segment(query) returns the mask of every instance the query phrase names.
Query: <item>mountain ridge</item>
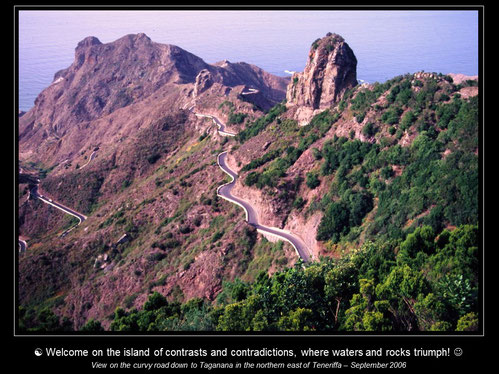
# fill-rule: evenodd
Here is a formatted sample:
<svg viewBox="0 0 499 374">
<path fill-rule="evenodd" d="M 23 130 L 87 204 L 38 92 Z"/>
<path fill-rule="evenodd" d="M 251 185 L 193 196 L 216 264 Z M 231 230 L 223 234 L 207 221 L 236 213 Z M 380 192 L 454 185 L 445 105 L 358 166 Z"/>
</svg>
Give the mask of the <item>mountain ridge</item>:
<svg viewBox="0 0 499 374">
<path fill-rule="evenodd" d="M 19 190 L 21 235 L 28 240 L 28 249 L 20 259 L 20 302 L 30 312 L 22 318 L 31 327 L 47 307 L 62 320 L 70 318 L 76 331 L 92 320 L 99 320 L 105 328 L 126 329 L 127 325 L 112 324 L 143 305 L 150 293 L 158 292 L 174 305 L 211 305 L 226 316 L 212 323 L 217 329 L 230 329 L 230 308 L 246 298 L 247 283 L 265 283 L 270 276 L 277 285 L 284 274 L 301 277 L 296 254 L 288 243 L 272 243 L 257 234 L 238 207 L 217 197 L 217 191 L 227 178 L 216 164 L 217 154 L 229 149 L 228 166 L 239 174 L 233 193 L 254 205 L 260 223 L 299 234 L 318 260 L 307 276 L 333 266 L 338 261 L 348 263 L 351 254 L 363 256 L 366 248 L 378 248 L 371 254 L 374 262 L 379 248 L 369 244 L 376 240 L 389 259 L 395 258 L 403 241 L 415 232 L 430 237 L 474 221 L 475 176 L 478 147 L 476 139 L 477 82 L 460 77 L 460 83 L 454 83 L 452 77 L 434 73 L 417 73 L 396 77 L 384 83 L 358 85 L 352 79 L 323 91 L 324 79 L 335 79 L 324 68 L 344 41 L 331 33 L 312 44 L 310 57 L 322 46 L 321 67 L 315 75 L 306 69 L 317 94 L 307 104 L 275 102 L 293 91 L 294 82 L 270 75 L 248 64 L 222 61 L 210 66 L 176 48 L 157 46 L 143 34 L 125 36 L 116 43 L 101 44 L 95 37 L 85 38 L 77 49 L 73 66 L 55 75 L 53 84 L 40 98 L 35 109 L 19 118 L 22 125 L 20 149 L 23 173 L 39 172 L 43 192 L 89 217 L 65 237 L 56 237 L 70 221 L 36 199 L 28 199 L 30 178 L 24 178 Z M 75 113 L 63 89 L 74 81 L 73 94 L 80 85 L 96 96 L 91 73 L 97 68 L 108 72 L 95 82 L 103 93 L 106 78 L 115 89 L 100 111 Z M 147 49 L 145 60 L 154 68 L 140 77 L 147 79 L 128 105 L 116 101 L 118 92 L 140 75 L 141 64 L 134 60 L 134 47 Z M 327 281 L 328 296 L 321 301 L 337 307 L 335 316 L 319 325 L 337 328 L 336 319 L 342 318 L 353 295 L 349 287 L 344 296 L 334 294 L 335 284 Z M 101 66 L 99 50 L 107 49 L 125 57 L 119 66 Z M 219 118 L 236 137 L 222 137 L 209 115 Z M 402 251 L 397 261 L 419 266 L 412 252 Z M 53 106 L 66 106 L 67 111 L 58 118 Z M 274 321 L 272 327 L 292 328 L 284 321 Z M 71 124 L 50 121 L 63 119 L 65 115 L 73 118 Z M 263 321 L 251 321 L 246 326 L 257 329 Z M 335 70 L 341 75 L 355 64 L 351 64 Z M 160 59 L 170 63 L 170 71 L 162 69 Z M 401 329 L 399 315 L 394 315 L 394 326 Z M 385 276 L 392 263 L 384 263 L 382 271 Z M 425 242 L 429 255 L 435 244 Z M 404 320 L 412 329 L 414 316 Z M 186 63 L 181 69 L 174 66 L 179 60 Z M 282 313 L 297 313 L 296 306 Z M 356 279 L 352 288 L 361 293 Z M 337 40 L 328 51 L 330 38 Z M 437 243 L 439 248 L 445 247 L 444 239 Z M 139 92 L 151 93 L 141 99 Z M 262 107 L 277 103 L 267 111 Z M 309 303 L 299 307 L 314 309 Z M 270 321 L 273 312 L 265 310 Z M 309 328 L 320 326 L 307 322 Z"/>
<path fill-rule="evenodd" d="M 40 93 L 33 107 L 19 119 L 20 158 L 39 157 L 41 161 L 52 163 L 58 162 L 93 144 L 84 144 L 76 139 L 79 135 L 74 132 L 83 131 L 95 122 L 111 116 L 105 127 L 114 126 L 109 122 L 123 121 L 139 112 L 144 112 L 144 109 L 129 109 L 133 105 L 141 107 L 140 103 L 149 100 L 146 105 L 157 111 L 156 118 L 161 111 L 160 104 L 181 108 L 184 103 L 191 100 L 193 89 L 198 95 L 211 88 L 227 94 L 239 86 L 244 87 L 249 86 L 259 91 L 258 98 L 260 106 L 268 107 L 283 99 L 285 95 L 286 79 L 270 75 L 254 65 L 244 63 L 212 65 L 206 63 L 200 58 L 174 45 L 154 43 L 144 34 L 129 34 L 113 42 L 104 44 L 95 37 L 88 37 L 79 42 L 75 50 L 75 59 L 71 66 L 56 73 L 52 84 Z M 100 135 L 101 141 L 113 142 L 117 140 L 109 137 L 109 132 Z M 73 139 L 76 150 L 70 150 L 68 145 L 64 144 L 64 139 Z M 203 86 L 202 77 L 204 73 L 211 83 Z M 112 132 L 119 133 L 119 129 L 115 128 Z M 33 152 L 24 152 L 25 147 Z M 42 153 L 47 160 L 41 160 Z M 152 103 L 151 96 L 158 104 Z M 115 115 L 121 110 L 122 115 Z"/>
</svg>

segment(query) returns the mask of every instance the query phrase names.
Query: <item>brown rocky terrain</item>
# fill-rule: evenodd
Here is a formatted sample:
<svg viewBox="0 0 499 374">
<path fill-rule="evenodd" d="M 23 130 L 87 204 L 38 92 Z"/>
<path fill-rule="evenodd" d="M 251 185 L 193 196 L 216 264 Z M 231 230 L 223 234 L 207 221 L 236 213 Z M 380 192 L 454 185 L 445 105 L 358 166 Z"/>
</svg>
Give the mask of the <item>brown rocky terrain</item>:
<svg viewBox="0 0 499 374">
<path fill-rule="evenodd" d="M 339 257 L 350 241 L 364 242 L 372 234 L 360 225 L 346 244 L 318 240 L 316 235 L 329 199 L 339 199 L 334 193 L 339 188 L 335 173 L 321 175 L 324 147 L 339 137 L 377 145 L 383 150 L 400 147 L 410 148 L 421 129 L 436 125 L 438 118 L 429 104 L 406 129 L 401 126 L 402 119 L 412 109 L 396 102 L 398 119 L 389 125 L 386 115 L 395 99 L 390 97 L 393 87 L 407 83 L 411 98 L 432 88 L 431 103 L 451 103 L 451 96 L 474 97 L 479 89 L 467 80 L 474 78 L 455 76 L 454 83 L 434 74 L 418 73 L 402 77 L 386 84 L 356 85 L 356 57 L 340 35 L 329 34 L 313 43 L 304 73 L 294 74 L 291 81 L 271 75 L 252 65 L 225 61 L 210 65 L 179 47 L 154 43 L 144 34 L 126 36 L 112 43 L 103 44 L 92 36 L 77 44 L 73 65 L 55 74 L 54 82 L 39 95 L 33 108 L 19 118 L 19 156 L 23 174 L 32 175 L 19 182 L 19 226 L 21 236 L 28 239 L 29 250 L 19 258 L 20 301 L 23 306 L 37 310 L 47 306 L 58 315 L 70 318 L 76 330 L 92 319 L 99 320 L 106 329 L 116 307 L 140 308 L 151 292 L 158 291 L 172 301 L 184 302 L 195 297 L 215 301 L 224 283 L 239 278 L 245 281 L 253 281 L 261 270 L 269 274 L 296 263 L 297 257 L 289 244 L 273 243 L 273 238 L 265 239 L 244 221 L 244 212 L 238 207 L 216 196 L 216 188 L 228 179 L 215 162 L 221 150 L 229 150 L 227 163 L 240 177 L 232 193 L 255 206 L 260 223 L 290 231 L 302 238 L 316 258 L 323 255 Z M 72 222 L 67 216 L 37 200 L 27 199 L 27 192 L 37 179 L 32 176 L 41 176 L 40 188 L 55 199 L 87 215 L 88 219 L 63 238 L 58 235 Z M 259 130 L 244 139 L 219 136 L 211 119 L 198 117 L 194 113 L 216 116 L 227 124 L 227 131 L 238 133 L 260 126 Z M 259 122 L 270 108 L 287 97 L 285 109 L 263 125 Z M 248 185 L 245 180 L 251 174 L 272 176 L 263 186 Z M 374 166 L 364 187 L 383 180 L 381 172 Z M 374 220 L 379 202 L 374 198 L 374 208 L 364 216 L 362 225 Z M 272 152 L 279 155 L 249 168 L 248 164 Z M 405 166 L 395 164 L 390 166 L 395 177 L 402 176 Z M 310 187 L 307 179 L 310 174 L 320 176 L 318 185 Z M 407 226 L 429 214 L 430 209 L 414 216 Z M 361 170 L 357 164 L 348 174 L 347 179 Z M 365 132 L 369 124 L 374 124 L 376 132 Z M 449 158 L 453 150 L 444 149 L 441 154 Z"/>
<path fill-rule="evenodd" d="M 250 119 L 261 115 L 263 110 L 284 99 L 288 79 L 273 76 L 250 64 L 223 62 L 210 65 L 179 47 L 154 43 L 144 34 L 126 36 L 111 43 L 103 44 L 95 37 L 88 37 L 77 45 L 73 65 L 55 74 L 53 83 L 40 94 L 31 110 L 19 117 L 19 157 L 24 179 L 20 181 L 19 206 L 19 235 L 28 241 L 28 251 L 20 257 L 20 301 L 22 305 L 39 307 L 47 305 L 59 315 L 70 317 L 76 330 L 90 318 L 100 319 L 105 327 L 109 323 L 106 319 L 117 306 L 140 306 L 151 290 L 158 290 L 173 300 L 187 300 L 196 296 L 213 300 L 221 288 L 222 281 L 241 277 L 252 280 L 260 270 L 274 271 L 296 260 L 293 252 L 286 245 L 284 253 L 272 251 L 273 244 L 256 237 L 256 232 L 244 222 L 242 211 L 225 201 L 218 201 L 215 191 L 226 175 L 216 166 L 216 153 L 227 140 L 217 134 L 212 120 L 197 117 L 186 109 L 195 102 L 198 112 L 216 115 L 226 121 L 233 113 L 243 113 Z M 74 223 L 69 216 L 35 199 L 28 199 L 28 189 L 41 177 L 40 191 L 57 201 L 88 216 L 87 220 L 63 237 L 59 237 L 62 231 Z M 237 133 L 244 122 L 227 127 Z M 241 95 L 251 89 L 255 94 Z"/>
<path fill-rule="evenodd" d="M 70 67 L 56 73 L 52 84 L 38 96 L 33 107 L 19 119 L 20 161 L 40 162 L 48 167 L 74 157 L 85 148 L 92 148 L 100 144 L 113 144 L 174 109 L 179 109 L 193 99 L 202 99 L 203 94 L 208 95 L 213 85 L 216 93 L 226 97 L 233 89 L 240 90 L 248 86 L 260 91 L 257 98 L 261 107 L 266 108 L 284 99 L 287 80 L 267 73 L 256 66 L 244 63 L 230 63 L 226 61 L 213 65 L 208 64 L 198 57 L 174 45 L 166 45 L 153 42 L 144 34 L 125 36 L 111 43 L 103 44 L 95 37 L 84 38 L 75 49 L 75 60 Z M 254 95 L 248 95 L 247 100 L 251 100 Z"/>
<path fill-rule="evenodd" d="M 340 101 L 346 90 L 355 87 L 357 84 L 356 72 L 357 60 L 352 50 L 341 36 L 337 34 L 328 33 L 324 38 L 318 39 L 313 43 L 309 55 L 304 71 L 301 73 L 294 73 L 289 84 L 286 97 L 289 106 L 296 106 L 297 117 L 302 118 L 306 121 L 311 118 L 315 110 L 327 108 Z"/>
</svg>

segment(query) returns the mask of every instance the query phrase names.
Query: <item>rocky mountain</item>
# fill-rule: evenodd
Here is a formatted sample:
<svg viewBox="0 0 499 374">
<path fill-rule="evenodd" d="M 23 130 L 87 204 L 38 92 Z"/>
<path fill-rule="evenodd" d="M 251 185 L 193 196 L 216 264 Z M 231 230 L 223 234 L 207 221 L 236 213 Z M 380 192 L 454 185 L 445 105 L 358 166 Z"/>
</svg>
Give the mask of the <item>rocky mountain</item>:
<svg viewBox="0 0 499 374">
<path fill-rule="evenodd" d="M 29 248 L 19 259 L 20 316 L 23 328 L 30 330 L 97 328 L 132 331 L 161 330 L 292 330 L 305 328 L 290 324 L 302 309 L 306 328 L 332 330 L 372 329 L 354 302 L 364 295 L 363 283 L 367 278 L 390 290 L 392 281 L 409 274 L 426 278 L 416 283 L 424 285 L 407 296 L 408 310 L 400 302 L 380 311 L 385 330 L 452 329 L 476 304 L 471 291 L 465 295 L 467 308 L 458 309 L 442 290 L 464 274 L 471 290 L 477 287 L 475 229 L 478 213 L 478 86 L 475 78 L 422 72 L 396 77 L 384 83 L 356 85 L 356 57 L 341 36 L 331 33 L 313 43 L 304 72 L 294 74 L 291 81 L 273 76 L 250 64 L 225 61 L 210 65 L 178 47 L 155 43 L 142 33 L 104 44 L 91 37 L 79 42 L 73 65 L 57 73 L 53 83 L 39 95 L 33 108 L 19 118 L 20 150 L 19 229 Z M 227 150 L 227 164 L 239 177 L 231 193 L 252 205 L 260 223 L 298 235 L 310 250 L 314 261 L 303 273 L 292 245 L 262 236 L 245 221 L 243 209 L 217 196 L 218 187 L 229 180 L 217 164 L 217 155 Z M 76 227 L 72 218 L 29 194 L 40 177 L 38 192 L 89 217 Z M 418 317 L 411 311 L 430 305 L 431 294 L 440 298 L 450 310 Z M 220 136 L 210 115 L 218 117 L 235 136 Z M 384 305 L 400 296 L 385 293 L 368 296 Z M 293 287 L 299 281 L 307 287 Z"/>
<path fill-rule="evenodd" d="M 328 33 L 325 37 L 318 39 L 312 44 L 304 71 L 301 73 L 294 73 L 289 84 L 286 95 L 287 103 L 291 106 L 297 106 L 308 109 L 314 110 L 327 108 L 340 101 L 346 90 L 357 86 L 357 79 L 356 72 L 357 60 L 352 50 L 342 37 L 338 34 Z"/>
<path fill-rule="evenodd" d="M 315 109 L 323 109 L 329 107 L 333 104 L 339 102 L 344 95 L 345 91 L 356 86 L 357 82 L 356 72 L 357 60 L 353 52 L 341 35 L 329 33 L 325 37 L 317 40 L 313 43 L 310 51 L 308 60 L 303 73 L 295 73 L 292 78 L 292 83 L 288 86 L 287 97 L 287 103 L 304 106 L 309 106 Z"/>
<path fill-rule="evenodd" d="M 255 66 L 245 63 L 232 63 L 225 61 L 212 65 L 206 63 L 200 58 L 176 46 L 156 43 L 144 34 L 125 36 L 113 42 L 104 44 L 94 37 L 87 37 L 76 46 L 74 63 L 69 67 L 56 73 L 53 82 L 37 97 L 34 107 L 19 119 L 20 158 L 50 165 L 70 158 L 86 147 L 92 147 L 102 143 L 116 143 L 119 137 L 132 132 L 164 114 L 164 108 L 178 109 L 191 100 L 198 99 L 210 89 L 225 97 L 233 90 L 241 92 L 250 87 L 258 93 L 245 97 L 246 101 L 254 100 L 260 108 L 267 108 L 284 99 L 287 80 L 267 73 Z"/>
<path fill-rule="evenodd" d="M 232 204 L 221 204 L 214 192 L 225 176 L 216 165 L 214 152 L 225 141 L 215 133 L 212 120 L 196 117 L 188 108 L 195 104 L 198 112 L 215 114 L 231 127 L 244 125 L 248 120 L 260 117 L 264 110 L 283 100 L 289 79 L 274 76 L 253 65 L 224 61 L 211 65 L 177 46 L 155 43 L 143 34 L 125 36 L 113 42 L 104 44 L 94 37 L 87 37 L 77 45 L 73 65 L 56 73 L 52 84 L 39 95 L 33 108 L 19 117 L 19 159 L 23 177 L 19 181 L 19 236 L 27 240 L 29 249 L 20 261 L 21 304 L 32 305 L 46 299 L 51 290 L 58 289 L 65 300 L 58 313 L 71 316 L 77 329 L 89 318 L 101 318 L 103 313 L 109 313 L 128 296 L 135 295 L 139 304 L 151 287 L 181 298 L 201 297 L 214 298 L 220 290 L 222 280 L 254 273 L 260 265 L 251 265 L 252 251 L 264 251 L 257 258 L 272 248 L 270 243 L 261 243 L 257 249 L 226 254 L 241 239 L 254 243 L 255 231 L 247 227 Z M 66 235 L 60 235 L 76 223 L 71 217 L 31 196 L 31 189 L 38 179 L 42 179 L 37 192 L 91 217 Z M 269 257 L 281 265 L 296 261 L 291 251 L 287 248 Z M 215 243 L 211 238 L 214 234 L 224 236 Z M 241 115 L 237 121 L 229 121 L 236 112 Z M 220 224 L 221 209 L 225 218 Z"/>
</svg>

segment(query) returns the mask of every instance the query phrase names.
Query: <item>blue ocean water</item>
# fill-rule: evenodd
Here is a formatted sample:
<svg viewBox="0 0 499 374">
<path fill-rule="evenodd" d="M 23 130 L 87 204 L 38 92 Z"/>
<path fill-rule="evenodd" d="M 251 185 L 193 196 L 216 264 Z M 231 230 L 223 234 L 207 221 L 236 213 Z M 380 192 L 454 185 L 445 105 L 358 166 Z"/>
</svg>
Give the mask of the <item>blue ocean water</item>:
<svg viewBox="0 0 499 374">
<path fill-rule="evenodd" d="M 312 42 L 330 31 L 342 35 L 353 50 L 358 60 L 358 78 L 368 82 L 382 82 L 401 74 L 421 71 L 478 75 L 478 11 L 467 10 L 431 11 L 412 10 L 408 11 L 355 10 L 349 11 L 297 11 L 293 10 L 279 11 L 248 10 L 240 11 L 137 11 L 115 10 L 106 11 L 90 10 L 83 11 L 23 10 L 19 12 L 19 109 L 26 111 L 31 108 L 37 95 L 53 81 L 54 73 L 72 64 L 77 43 L 87 36 L 94 36 L 104 43 L 111 42 L 127 34 L 144 32 L 155 42 L 176 45 L 212 63 L 225 59 L 234 62 L 242 61 L 254 64 L 273 74 L 285 76 L 287 71 L 303 71 Z"/>
</svg>

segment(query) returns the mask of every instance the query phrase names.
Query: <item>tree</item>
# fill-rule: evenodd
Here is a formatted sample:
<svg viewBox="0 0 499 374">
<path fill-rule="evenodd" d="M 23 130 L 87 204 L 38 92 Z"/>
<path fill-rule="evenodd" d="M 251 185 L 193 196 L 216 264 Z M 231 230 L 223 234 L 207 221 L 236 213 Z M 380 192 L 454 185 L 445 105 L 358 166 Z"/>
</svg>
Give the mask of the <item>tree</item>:
<svg viewBox="0 0 499 374">
<path fill-rule="evenodd" d="M 317 175 L 317 173 L 313 172 L 308 172 L 306 175 L 306 182 L 307 186 L 311 189 L 314 189 L 320 185 L 320 181 Z"/>
<path fill-rule="evenodd" d="M 349 196 L 349 216 L 350 226 L 357 226 L 361 224 L 363 219 L 367 213 L 373 209 L 373 202 L 372 195 L 367 192 L 357 192 L 359 193 L 354 193 Z"/>
<path fill-rule="evenodd" d="M 80 331 L 85 332 L 99 332 L 104 331 L 104 329 L 101 324 L 100 321 L 92 319 L 90 319 L 85 325 L 80 328 Z"/>
<path fill-rule="evenodd" d="M 336 243 L 339 239 L 341 234 L 345 233 L 349 227 L 349 211 L 346 205 L 342 202 L 334 202 L 329 205 L 319 225 L 316 236 L 317 240 L 322 240 L 322 241 L 331 239 Z"/>
<path fill-rule="evenodd" d="M 325 278 L 325 286 L 324 288 L 325 294 L 333 309 L 334 319 L 334 323 L 337 324 L 339 319 L 340 311 L 344 301 L 349 301 L 358 287 L 358 270 L 352 261 L 339 263 L 326 273 Z"/>
<path fill-rule="evenodd" d="M 269 329 L 269 323 L 267 318 L 263 310 L 258 310 L 254 317 L 252 321 L 252 330 L 255 331 L 264 331 Z"/>
<path fill-rule="evenodd" d="M 400 128 L 404 131 L 410 128 L 411 125 L 416 121 L 417 117 L 414 112 L 415 111 L 408 111 L 402 118 L 401 122 L 400 123 Z"/>
<path fill-rule="evenodd" d="M 44 332 L 53 332 L 72 331 L 72 321 L 66 317 L 59 318 L 49 307 L 45 307 L 37 311 L 33 309 L 25 309 L 21 307 L 19 309 L 19 327 L 21 331 Z"/>
<path fill-rule="evenodd" d="M 362 131 L 363 135 L 367 137 L 371 137 L 375 135 L 377 131 L 377 128 L 373 122 L 369 122 L 363 127 Z"/>
<path fill-rule="evenodd" d="M 420 330 L 431 331 L 447 331 L 451 329 L 451 324 L 443 319 L 448 318 L 446 306 L 439 296 L 429 292 L 426 296 L 420 295 L 417 301 L 414 305 L 414 311 L 417 318 Z"/>
<path fill-rule="evenodd" d="M 248 331 L 250 326 L 251 318 L 250 319 L 251 314 L 249 312 L 245 302 L 243 301 L 227 305 L 224 310 L 223 314 L 219 317 L 218 323 L 217 330 L 222 331 Z"/>
<path fill-rule="evenodd" d="M 312 315 L 313 317 L 313 312 L 309 309 L 301 308 L 297 308 L 296 310 L 292 311 L 287 315 L 281 317 L 277 323 L 277 327 L 282 331 L 314 331 Z"/>
<path fill-rule="evenodd" d="M 473 287 L 469 278 L 465 278 L 462 274 L 445 274 L 436 285 L 445 300 L 461 315 L 470 312 L 474 307 L 474 302 L 475 304 L 477 290 Z"/>
<path fill-rule="evenodd" d="M 144 305 L 144 310 L 148 311 L 152 311 L 168 305 L 168 303 L 165 297 L 158 292 L 155 292 L 151 295 L 150 295 L 148 299 Z"/>
<path fill-rule="evenodd" d="M 350 302 L 351 307 L 345 312 L 346 318 L 344 326 L 348 331 L 391 331 L 392 329 L 391 323 L 388 317 L 388 313 L 389 304 L 385 301 L 375 301 L 375 284 L 373 280 L 367 279 L 360 279 L 360 293 L 354 294 Z"/>
<path fill-rule="evenodd" d="M 457 324 L 456 331 L 478 331 L 479 327 L 479 323 L 478 316 L 473 312 L 467 314 L 460 318 Z"/>
<path fill-rule="evenodd" d="M 415 259 L 418 252 L 422 252 L 428 254 L 432 254 L 435 249 L 435 239 L 436 235 L 431 226 L 425 226 L 418 228 L 412 233 L 407 235 L 406 239 L 401 243 L 398 258 L 399 261 L 403 263 L 409 263 L 410 259 Z"/>
<path fill-rule="evenodd" d="M 427 294 L 430 289 L 429 285 L 422 272 L 413 270 L 407 265 L 395 266 L 384 282 L 376 285 L 376 296 L 378 300 L 386 300 L 389 310 L 392 315 L 395 324 L 399 330 L 410 331 L 419 329 L 415 308 L 415 304 L 417 299 L 422 297 L 422 295 Z"/>
</svg>

